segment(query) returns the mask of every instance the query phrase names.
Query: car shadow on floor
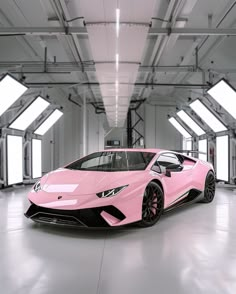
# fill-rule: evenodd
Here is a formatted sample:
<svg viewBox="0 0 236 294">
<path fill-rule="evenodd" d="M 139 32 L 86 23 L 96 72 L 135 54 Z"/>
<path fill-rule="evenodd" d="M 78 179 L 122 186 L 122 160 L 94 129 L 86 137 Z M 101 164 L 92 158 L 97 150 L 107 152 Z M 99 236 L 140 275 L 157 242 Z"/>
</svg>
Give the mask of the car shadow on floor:
<svg viewBox="0 0 236 294">
<path fill-rule="evenodd" d="M 163 216 L 162 214 L 162 218 L 167 218 L 175 216 L 173 215 L 178 215 L 190 210 L 193 210 L 200 206 L 201 206 L 205 207 L 203 206 L 207 205 L 207 204 L 199 202 L 194 202 L 196 203 L 188 203 L 180 207 L 177 207 L 167 212 L 164 212 Z"/>
<path fill-rule="evenodd" d="M 137 230 L 143 229 L 136 225 L 132 225 L 120 227 L 115 227 L 109 228 L 111 227 L 101 228 L 91 228 L 69 227 L 50 224 L 39 224 L 33 223 L 32 225 L 31 223 L 31 228 L 35 230 L 35 229 L 48 234 L 53 234 L 58 235 L 58 234 L 65 237 L 76 238 L 81 237 L 87 239 L 103 239 L 107 237 L 108 234 L 109 236 L 110 237 L 117 237 L 132 233 L 133 232 L 137 232 Z"/>
<path fill-rule="evenodd" d="M 140 232 L 152 230 L 157 230 L 159 226 L 161 230 L 162 223 L 164 223 L 166 219 L 172 218 L 187 211 L 196 209 L 200 205 L 205 205 L 197 202 L 177 208 L 163 214 L 161 218 L 158 223 L 151 227 L 145 228 L 138 226 L 138 224 L 131 224 L 126 226 L 118 227 L 94 228 L 83 227 L 85 228 L 75 227 L 63 226 L 52 224 L 46 224 L 30 223 L 30 229 L 35 230 L 39 230 L 43 233 L 54 235 L 58 235 L 71 238 L 95 239 L 103 239 L 109 236 L 109 238 L 118 238 L 122 236 L 133 234 Z"/>
</svg>

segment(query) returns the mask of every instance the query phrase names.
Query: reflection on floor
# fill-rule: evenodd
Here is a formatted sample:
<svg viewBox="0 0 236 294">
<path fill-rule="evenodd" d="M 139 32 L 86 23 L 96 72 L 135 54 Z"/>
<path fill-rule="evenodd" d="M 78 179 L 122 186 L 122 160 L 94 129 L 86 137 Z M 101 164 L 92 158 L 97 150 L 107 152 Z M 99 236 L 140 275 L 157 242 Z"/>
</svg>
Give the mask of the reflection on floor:
<svg viewBox="0 0 236 294">
<path fill-rule="evenodd" d="M 218 188 L 216 198 L 212 204 L 202 204 L 198 203 L 186 208 L 177 210 L 162 217 L 158 224 L 153 227 L 145 229 L 132 229 L 109 231 L 89 231 L 74 229 L 60 228 L 53 226 L 36 225 L 22 215 L 28 206 L 26 196 L 29 187 L 0 191 L 0 293 L 7 294 L 54 294 L 88 294 L 98 293 L 103 294 L 137 294 L 141 293 L 182 294 L 200 293 L 215 294 L 231 294 L 236 293 L 236 192 Z"/>
</svg>

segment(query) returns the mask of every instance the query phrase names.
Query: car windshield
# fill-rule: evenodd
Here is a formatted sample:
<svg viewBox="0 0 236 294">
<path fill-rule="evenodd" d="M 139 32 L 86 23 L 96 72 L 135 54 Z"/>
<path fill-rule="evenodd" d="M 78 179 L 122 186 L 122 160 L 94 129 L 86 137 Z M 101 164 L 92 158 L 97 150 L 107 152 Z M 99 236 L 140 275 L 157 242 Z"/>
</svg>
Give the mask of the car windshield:
<svg viewBox="0 0 236 294">
<path fill-rule="evenodd" d="M 145 170 L 148 165 L 155 155 L 155 153 L 148 152 L 128 151 L 107 151 L 103 152 L 97 152 L 89 155 L 72 163 L 65 167 L 66 168 L 74 170 L 103 171 L 109 172 L 116 171 Z"/>
</svg>

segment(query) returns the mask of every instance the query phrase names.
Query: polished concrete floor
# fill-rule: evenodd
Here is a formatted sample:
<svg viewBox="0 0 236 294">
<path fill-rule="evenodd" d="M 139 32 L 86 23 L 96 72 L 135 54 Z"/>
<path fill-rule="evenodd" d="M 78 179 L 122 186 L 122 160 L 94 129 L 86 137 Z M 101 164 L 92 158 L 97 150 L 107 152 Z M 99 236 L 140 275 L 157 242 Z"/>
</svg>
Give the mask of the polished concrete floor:
<svg viewBox="0 0 236 294">
<path fill-rule="evenodd" d="M 0 191 L 0 294 L 66 294 L 91 294 L 95 293 L 106 294 L 142 294 L 151 293 L 190 294 L 194 293 L 199 294 L 236 294 L 236 192 L 218 188 L 214 202 L 210 204 L 196 204 L 165 215 L 154 227 L 143 229 L 132 229 L 109 231 L 88 231 L 39 225 L 34 224 L 22 215 L 28 205 L 26 198 L 29 187 Z"/>
</svg>

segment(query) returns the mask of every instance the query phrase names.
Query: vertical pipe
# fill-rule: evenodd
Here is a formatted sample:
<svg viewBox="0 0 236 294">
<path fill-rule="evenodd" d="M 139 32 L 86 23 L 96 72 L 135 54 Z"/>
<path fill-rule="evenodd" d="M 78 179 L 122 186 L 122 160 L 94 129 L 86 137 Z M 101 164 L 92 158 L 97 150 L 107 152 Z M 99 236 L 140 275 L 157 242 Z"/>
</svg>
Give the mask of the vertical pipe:
<svg viewBox="0 0 236 294">
<path fill-rule="evenodd" d="M 32 177 L 31 172 L 31 157 L 32 141 L 26 140 L 28 141 L 24 142 L 23 149 L 24 156 L 23 169 L 23 177 L 26 178 L 30 178 Z"/>
<path fill-rule="evenodd" d="M 121 143 L 121 147 L 124 147 L 124 131 L 122 131 Z"/>
<path fill-rule="evenodd" d="M 128 148 L 132 148 L 133 147 L 132 144 L 132 116 L 130 108 L 128 111 L 127 118 L 127 142 Z"/>
<path fill-rule="evenodd" d="M 32 159 L 33 154 L 32 141 L 33 143 L 32 138 L 30 138 L 29 147 L 29 175 L 32 180 L 33 176 L 33 157 Z M 41 161 L 42 159 L 42 154 L 41 156 Z M 41 151 L 42 153 L 42 150 Z"/>
<path fill-rule="evenodd" d="M 195 70 L 197 71 L 199 68 L 198 54 L 198 45 L 195 49 Z"/>
<path fill-rule="evenodd" d="M 48 72 L 47 71 L 47 47 L 45 47 L 44 50 L 44 73 Z"/>
<path fill-rule="evenodd" d="M 50 169 L 51 171 L 54 170 L 54 135 L 53 137 L 54 130 L 54 126 L 53 126 L 50 131 L 50 146 L 51 152 L 50 165 Z"/>
<path fill-rule="evenodd" d="M 86 100 L 86 91 L 84 87 L 83 96 L 83 156 L 86 156 L 87 152 L 87 117 Z"/>
<path fill-rule="evenodd" d="M 3 160 L 4 158 L 6 159 L 6 163 L 4 165 L 3 163 L 3 179 L 4 185 L 8 186 L 7 185 L 7 136 L 5 135 L 3 140 L 2 143 L 2 150 Z M 4 159 L 3 162 L 4 163 Z"/>
<path fill-rule="evenodd" d="M 1 137 L 0 139 L 0 188 L 2 183 L 3 185 L 4 183 L 4 177 L 5 179 L 4 174 L 5 170 L 4 157 L 5 159 L 4 154 L 4 141 Z"/>
</svg>

